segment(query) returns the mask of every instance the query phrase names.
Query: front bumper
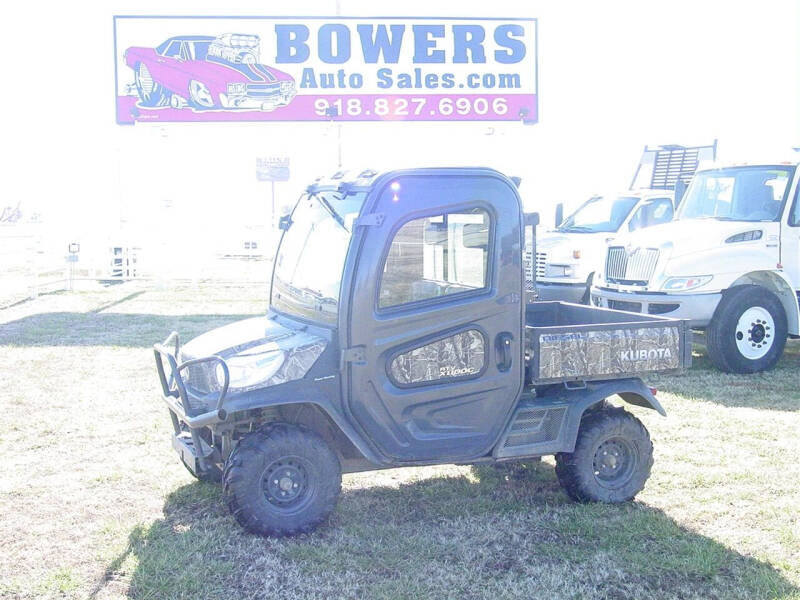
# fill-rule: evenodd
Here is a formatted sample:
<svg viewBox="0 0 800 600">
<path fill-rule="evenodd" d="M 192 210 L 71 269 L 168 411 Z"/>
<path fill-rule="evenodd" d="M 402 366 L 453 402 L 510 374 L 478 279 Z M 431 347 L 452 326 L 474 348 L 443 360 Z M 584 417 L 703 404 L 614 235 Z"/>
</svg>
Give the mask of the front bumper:
<svg viewBox="0 0 800 600">
<path fill-rule="evenodd" d="M 538 294 L 538 299 L 544 301 L 561 301 L 573 303 L 582 303 L 588 287 L 586 282 L 570 283 L 555 283 L 536 280 L 536 287 Z"/>
<path fill-rule="evenodd" d="M 272 111 L 279 107 L 288 105 L 296 95 L 296 90 L 284 93 L 278 92 L 268 95 L 261 95 L 257 96 L 247 95 L 232 95 L 220 94 L 220 98 L 223 108 L 246 110 L 260 110 L 266 112 Z"/>
<path fill-rule="evenodd" d="M 162 390 L 162 400 L 169 410 L 174 430 L 173 447 L 190 470 L 196 474 L 206 469 L 214 453 L 213 449 L 204 442 L 198 430 L 227 420 L 227 412 L 224 407 L 230 382 L 228 366 L 220 356 L 211 356 L 178 363 L 179 340 L 177 332 L 173 332 L 162 344 L 154 344 L 154 352 L 157 370 Z M 224 374 L 224 382 L 212 403 L 207 397 L 195 397 L 187 387 L 182 372 L 189 367 L 207 362 L 220 363 Z M 165 360 L 169 369 L 165 368 Z M 207 410 L 212 404 L 214 408 Z M 207 409 L 201 411 L 200 406 Z"/>
<path fill-rule="evenodd" d="M 691 327 L 707 327 L 721 299 L 721 293 L 692 294 L 675 294 L 624 292 L 593 286 L 590 293 L 590 303 L 596 306 L 646 314 L 660 315 L 671 318 L 688 320 Z"/>
</svg>

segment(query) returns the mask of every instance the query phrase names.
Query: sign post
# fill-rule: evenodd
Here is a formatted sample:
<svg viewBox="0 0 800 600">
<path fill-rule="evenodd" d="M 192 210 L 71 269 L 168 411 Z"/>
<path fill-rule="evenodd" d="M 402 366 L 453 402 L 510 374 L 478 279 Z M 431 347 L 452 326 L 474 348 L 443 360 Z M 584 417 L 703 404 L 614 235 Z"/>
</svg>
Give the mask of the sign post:
<svg viewBox="0 0 800 600">
<path fill-rule="evenodd" d="M 258 181 L 269 181 L 271 185 L 271 205 L 269 221 L 270 228 L 274 228 L 276 224 L 275 187 L 275 182 L 284 182 L 289 180 L 290 174 L 290 161 L 289 157 L 266 157 L 256 159 L 256 176 Z"/>
</svg>

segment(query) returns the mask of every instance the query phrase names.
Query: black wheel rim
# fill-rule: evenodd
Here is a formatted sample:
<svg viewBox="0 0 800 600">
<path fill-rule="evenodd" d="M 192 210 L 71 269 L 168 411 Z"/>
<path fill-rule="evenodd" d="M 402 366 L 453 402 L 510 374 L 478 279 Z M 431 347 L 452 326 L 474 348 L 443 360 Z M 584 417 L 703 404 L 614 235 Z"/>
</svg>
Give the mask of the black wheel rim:
<svg viewBox="0 0 800 600">
<path fill-rule="evenodd" d="M 293 512 L 307 503 L 313 495 L 314 488 L 312 476 L 313 471 L 309 462 L 302 457 L 288 456 L 277 459 L 269 464 L 265 470 L 262 479 L 262 488 L 264 496 L 268 503 L 278 510 L 285 512 Z"/>
<path fill-rule="evenodd" d="M 593 458 L 593 470 L 595 478 L 599 484 L 605 487 L 614 489 L 624 486 L 630 479 L 636 465 L 636 455 L 630 442 L 623 438 L 615 437 L 604 440 L 598 445 Z"/>
</svg>

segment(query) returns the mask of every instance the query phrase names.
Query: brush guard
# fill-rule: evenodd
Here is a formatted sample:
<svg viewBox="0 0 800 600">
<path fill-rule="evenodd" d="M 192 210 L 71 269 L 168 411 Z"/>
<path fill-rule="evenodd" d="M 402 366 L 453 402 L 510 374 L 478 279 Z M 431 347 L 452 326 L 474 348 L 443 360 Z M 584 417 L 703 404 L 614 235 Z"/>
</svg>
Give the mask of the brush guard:
<svg viewBox="0 0 800 600">
<path fill-rule="evenodd" d="M 213 455 L 213 450 L 200 436 L 200 428 L 223 422 L 227 419 L 227 412 L 224 407 L 230 381 L 229 369 L 224 359 L 215 355 L 178 363 L 177 357 L 180 349 L 178 332 L 172 332 L 163 343 L 154 345 L 154 355 L 158 374 L 163 394 L 162 399 L 167 404 L 174 429 L 173 446 L 189 469 L 196 474 L 208 468 L 207 460 Z M 182 372 L 190 366 L 208 362 L 220 364 L 224 375 L 223 381 L 215 403 L 215 408 L 209 411 L 201 412 L 194 408 L 190 399 L 198 400 L 202 404 L 206 404 L 209 399 L 192 393 L 182 376 Z M 169 369 L 169 377 L 165 366 L 165 359 Z"/>
</svg>

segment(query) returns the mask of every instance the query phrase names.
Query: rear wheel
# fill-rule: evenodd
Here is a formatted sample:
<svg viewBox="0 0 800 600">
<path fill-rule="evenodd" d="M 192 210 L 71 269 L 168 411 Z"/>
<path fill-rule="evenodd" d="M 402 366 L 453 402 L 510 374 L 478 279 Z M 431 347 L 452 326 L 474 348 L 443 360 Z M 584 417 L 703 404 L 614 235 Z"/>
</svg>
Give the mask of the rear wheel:
<svg viewBox="0 0 800 600">
<path fill-rule="evenodd" d="M 782 305 L 776 295 L 762 287 L 753 285 L 733 287 L 725 293 L 716 310 L 707 331 L 707 350 L 709 358 L 716 367 L 723 371 L 737 373 L 752 373 L 767 370 L 775 366 L 782 354 L 785 346 L 787 334 L 787 318 Z"/>
<path fill-rule="evenodd" d="M 169 94 L 159 83 L 154 80 L 147 67 L 144 63 L 138 63 L 135 72 L 135 84 L 140 100 L 140 104 L 147 107 L 157 107 L 164 106 L 169 103 Z"/>
<path fill-rule="evenodd" d="M 608 406 L 600 410 L 589 412 L 582 419 L 575 448 L 572 453 L 560 453 L 556 455 L 556 474 L 564 490 L 573 500 L 584 502 L 588 501 L 617 503 L 631 500 L 644 487 L 653 463 L 653 447 L 647 430 L 637 418 L 621 408 Z"/>
<path fill-rule="evenodd" d="M 309 532 L 326 519 L 335 506 L 341 487 L 341 469 L 337 456 L 319 435 L 302 426 L 283 424 L 271 424 L 244 437 L 230 456 L 223 475 L 223 493 L 229 509 L 238 522 L 249 531 L 261 535 L 283 536 Z"/>
</svg>

